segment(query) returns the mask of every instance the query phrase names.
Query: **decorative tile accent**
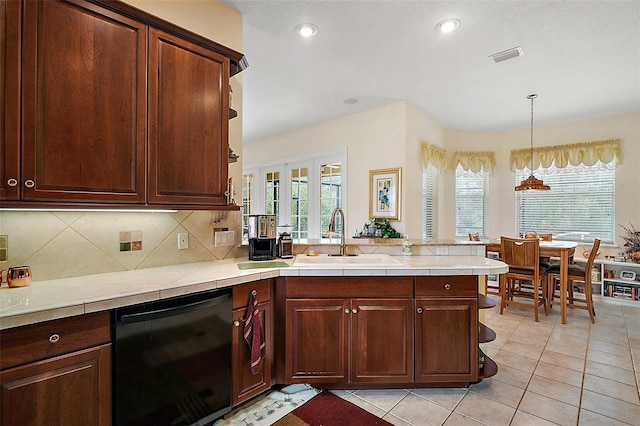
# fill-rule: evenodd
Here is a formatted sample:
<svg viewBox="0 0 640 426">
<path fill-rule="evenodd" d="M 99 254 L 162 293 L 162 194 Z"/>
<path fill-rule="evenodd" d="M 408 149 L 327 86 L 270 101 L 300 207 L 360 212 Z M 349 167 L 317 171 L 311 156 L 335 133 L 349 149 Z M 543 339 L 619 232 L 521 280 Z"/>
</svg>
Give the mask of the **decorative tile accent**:
<svg viewBox="0 0 640 426">
<path fill-rule="evenodd" d="M 8 236 L 6 235 L 0 235 L 0 262 L 6 262 L 8 259 Z"/>
</svg>

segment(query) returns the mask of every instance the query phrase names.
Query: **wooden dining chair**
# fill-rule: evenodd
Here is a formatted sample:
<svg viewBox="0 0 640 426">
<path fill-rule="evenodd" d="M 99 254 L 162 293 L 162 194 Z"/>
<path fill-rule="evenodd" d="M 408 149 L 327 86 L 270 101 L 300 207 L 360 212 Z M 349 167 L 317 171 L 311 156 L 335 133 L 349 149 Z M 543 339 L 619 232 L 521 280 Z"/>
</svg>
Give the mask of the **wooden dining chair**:
<svg viewBox="0 0 640 426">
<path fill-rule="evenodd" d="M 538 312 L 541 305 L 548 314 L 548 306 L 546 302 L 545 269 L 540 267 L 539 260 L 540 251 L 539 239 L 521 239 L 502 236 L 501 243 L 502 261 L 509 266 L 509 271 L 503 275 L 500 284 L 501 297 L 500 314 L 509 305 L 515 305 L 534 309 L 535 322 L 539 320 Z"/>
<path fill-rule="evenodd" d="M 595 324 L 595 311 L 593 301 L 591 275 L 592 267 L 600 245 L 600 240 L 595 238 L 586 264 L 584 267 L 577 264 L 569 264 L 568 268 L 567 289 L 567 307 L 574 308 L 584 309 L 588 311 L 590 316 L 591 322 Z M 560 280 L 560 265 L 554 264 L 547 269 L 547 284 L 548 288 L 547 293 L 548 297 L 547 302 L 548 306 L 547 310 L 551 309 L 557 288 L 557 285 Z M 577 297 L 574 292 L 574 287 L 583 288 L 585 298 Z"/>
</svg>

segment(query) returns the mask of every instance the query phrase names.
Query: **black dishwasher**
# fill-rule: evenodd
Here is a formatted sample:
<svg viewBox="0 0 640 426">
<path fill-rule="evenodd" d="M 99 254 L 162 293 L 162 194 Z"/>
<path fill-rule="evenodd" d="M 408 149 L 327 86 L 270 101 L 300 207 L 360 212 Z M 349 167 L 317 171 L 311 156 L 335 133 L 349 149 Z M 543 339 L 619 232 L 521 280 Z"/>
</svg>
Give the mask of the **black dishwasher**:
<svg viewBox="0 0 640 426">
<path fill-rule="evenodd" d="M 231 410 L 231 362 L 232 308 L 231 289 L 209 291 L 114 309 L 113 382 L 114 424 L 120 426 L 139 425 L 207 425 Z"/>
</svg>

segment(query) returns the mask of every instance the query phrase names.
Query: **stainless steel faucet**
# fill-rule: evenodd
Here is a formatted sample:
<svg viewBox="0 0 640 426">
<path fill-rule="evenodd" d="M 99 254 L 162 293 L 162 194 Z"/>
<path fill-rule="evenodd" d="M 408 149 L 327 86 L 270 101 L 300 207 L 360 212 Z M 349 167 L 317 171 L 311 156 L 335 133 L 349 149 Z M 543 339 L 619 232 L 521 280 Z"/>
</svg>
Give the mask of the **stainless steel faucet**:
<svg viewBox="0 0 640 426">
<path fill-rule="evenodd" d="M 337 213 L 339 213 L 341 218 L 341 238 L 339 256 L 346 256 L 347 254 L 345 238 L 345 218 L 343 210 L 339 207 L 336 207 L 332 212 L 329 226 L 328 231 L 331 232 L 336 232 L 336 227 L 335 218 Z"/>
</svg>

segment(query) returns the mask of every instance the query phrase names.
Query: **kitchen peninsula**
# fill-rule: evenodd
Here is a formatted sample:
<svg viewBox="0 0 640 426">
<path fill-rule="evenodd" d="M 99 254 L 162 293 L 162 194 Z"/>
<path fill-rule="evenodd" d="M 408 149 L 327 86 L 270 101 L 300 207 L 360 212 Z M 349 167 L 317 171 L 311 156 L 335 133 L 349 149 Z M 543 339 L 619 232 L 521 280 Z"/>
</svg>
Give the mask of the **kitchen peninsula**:
<svg viewBox="0 0 640 426">
<path fill-rule="evenodd" d="M 236 368 L 249 355 L 240 333 L 232 345 L 233 351 L 240 354 L 233 369 L 233 406 L 237 405 L 277 384 L 306 382 L 321 387 L 362 388 L 448 386 L 468 385 L 496 373 L 495 363 L 481 353 L 479 344 L 495 339 L 495 334 L 481 324 L 477 311 L 491 302 L 477 290 L 484 288 L 484 276 L 506 272 L 505 263 L 484 258 L 484 246 L 449 245 L 450 255 L 389 256 L 385 254 L 362 254 L 356 263 L 339 265 L 334 263 L 296 266 L 296 259 L 286 261 L 286 268 L 240 269 L 238 263 L 246 263 L 246 259 L 198 263 L 36 282 L 27 288 L 0 288 L 0 340 L 18 331 L 42 328 L 60 321 L 76 321 L 75 327 L 91 327 L 87 333 L 96 338 L 85 343 L 93 346 L 74 348 L 73 356 L 81 356 L 93 350 L 103 378 L 109 377 L 110 359 L 109 313 L 117 308 L 214 289 L 233 288 L 234 320 L 241 321 L 247 293 L 257 287 L 268 356 L 260 374 L 255 378 Z M 12 372 L 30 365 L 45 366 L 47 350 L 24 349 L 34 357 L 25 365 L 3 365 L 0 374 L 2 387 L 9 379 L 16 380 Z M 110 380 L 98 382 L 102 388 L 101 408 L 108 413 Z M 56 345 L 47 333 L 41 345 Z M 39 343 L 24 341 L 25 348 L 36 348 Z M 57 363 L 66 355 L 55 352 Z M 65 342 L 66 335 L 60 331 L 59 342 Z M 327 367 L 323 372 L 318 367 L 318 360 Z M 260 381 L 259 385 L 247 383 L 246 379 Z M 3 344 L 2 350 L 11 350 Z"/>
</svg>

